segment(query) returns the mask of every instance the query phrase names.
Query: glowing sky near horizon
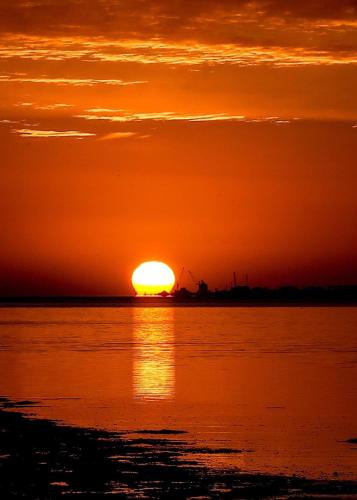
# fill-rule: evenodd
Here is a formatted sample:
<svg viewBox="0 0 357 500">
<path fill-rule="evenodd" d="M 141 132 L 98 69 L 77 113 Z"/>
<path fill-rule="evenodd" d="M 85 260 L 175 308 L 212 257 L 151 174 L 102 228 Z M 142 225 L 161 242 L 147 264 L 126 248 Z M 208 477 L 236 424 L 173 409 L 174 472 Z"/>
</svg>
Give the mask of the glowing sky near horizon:
<svg viewBox="0 0 357 500">
<path fill-rule="evenodd" d="M 183 265 L 214 287 L 225 286 L 234 270 L 240 275 L 249 274 L 252 285 L 353 283 L 357 281 L 356 172 L 357 140 L 357 8 L 355 0 L 324 1 L 244 0 L 173 1 L 153 0 L 95 0 L 89 4 L 83 0 L 3 0 L 0 7 L 0 146 L 2 151 L 0 197 L 2 240 L 0 251 L 0 294 L 109 294 L 130 292 L 130 275 L 137 262 L 159 260 L 170 263 L 176 274 Z"/>
</svg>

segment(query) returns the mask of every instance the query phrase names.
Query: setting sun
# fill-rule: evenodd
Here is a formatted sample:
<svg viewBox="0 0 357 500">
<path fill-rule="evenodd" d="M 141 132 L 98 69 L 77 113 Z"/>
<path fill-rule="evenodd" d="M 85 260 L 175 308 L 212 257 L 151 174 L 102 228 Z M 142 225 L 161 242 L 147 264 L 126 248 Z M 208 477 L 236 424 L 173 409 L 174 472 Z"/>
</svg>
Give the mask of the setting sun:
<svg viewBox="0 0 357 500">
<path fill-rule="evenodd" d="M 175 283 L 175 276 L 171 268 L 163 262 L 153 261 L 145 262 L 138 266 L 133 273 L 132 278 L 132 284 L 137 295 L 156 295 L 165 292 L 170 293 Z"/>
</svg>

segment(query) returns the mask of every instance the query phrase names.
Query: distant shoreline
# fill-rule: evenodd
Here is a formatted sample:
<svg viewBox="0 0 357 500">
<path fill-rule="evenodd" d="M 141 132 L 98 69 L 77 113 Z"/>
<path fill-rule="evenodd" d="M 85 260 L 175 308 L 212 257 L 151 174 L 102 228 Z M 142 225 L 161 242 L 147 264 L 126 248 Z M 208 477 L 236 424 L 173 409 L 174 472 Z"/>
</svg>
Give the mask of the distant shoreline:
<svg viewBox="0 0 357 500">
<path fill-rule="evenodd" d="M 119 296 L 117 297 L 6 297 L 0 298 L 0 308 L 13 307 L 106 307 L 201 307 L 309 307 L 357 307 L 357 300 L 353 298 L 349 300 L 342 299 L 320 300 L 315 299 L 308 300 L 284 299 L 268 300 L 260 299 L 248 300 L 227 298 L 203 298 L 193 297 L 188 299 L 184 299 L 176 297 L 149 297 Z"/>
</svg>

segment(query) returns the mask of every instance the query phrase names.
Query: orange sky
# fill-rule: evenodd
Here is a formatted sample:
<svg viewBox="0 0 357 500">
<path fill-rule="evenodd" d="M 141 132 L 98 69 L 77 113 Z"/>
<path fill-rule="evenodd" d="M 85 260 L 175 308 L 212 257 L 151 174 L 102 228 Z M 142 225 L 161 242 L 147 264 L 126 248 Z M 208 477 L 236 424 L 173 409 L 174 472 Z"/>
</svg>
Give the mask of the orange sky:
<svg viewBox="0 0 357 500">
<path fill-rule="evenodd" d="M 253 285 L 357 283 L 357 168 L 357 0 L 297 1 L 189 0 L 95 0 L 89 3 L 82 0 L 2 0 L 0 7 L 0 136 L 1 160 L 0 207 L 0 294 L 110 294 L 130 292 L 130 275 L 135 266 L 144 260 L 159 259 L 171 265 L 178 275 L 181 266 L 191 269 L 198 278 L 205 278 L 211 287 L 224 287 L 235 269 L 239 276 L 247 272 Z"/>
</svg>

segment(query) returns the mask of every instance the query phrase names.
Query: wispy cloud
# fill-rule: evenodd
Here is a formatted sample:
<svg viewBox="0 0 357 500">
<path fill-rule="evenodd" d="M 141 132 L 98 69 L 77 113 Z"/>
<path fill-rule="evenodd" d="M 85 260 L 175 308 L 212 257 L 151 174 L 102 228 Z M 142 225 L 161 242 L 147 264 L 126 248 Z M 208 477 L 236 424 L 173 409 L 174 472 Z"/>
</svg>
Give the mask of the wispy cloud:
<svg viewBox="0 0 357 500">
<path fill-rule="evenodd" d="M 182 114 L 169 111 L 140 113 L 120 110 L 118 114 L 118 110 L 100 109 L 95 108 L 93 109 L 88 109 L 86 114 L 75 115 L 76 117 L 88 120 L 99 120 L 115 122 L 129 122 L 152 121 L 185 121 L 196 122 L 219 121 L 236 121 L 244 120 L 244 115 L 231 115 L 226 113 L 204 114 Z"/>
<path fill-rule="evenodd" d="M 74 106 L 70 104 L 60 103 L 54 103 L 56 104 L 40 105 L 36 105 L 35 108 L 39 110 L 59 110 L 66 109 Z"/>
<path fill-rule="evenodd" d="M 77 115 L 74 117 L 89 120 L 93 120 L 124 123 L 127 122 L 142 122 L 147 121 L 160 122 L 173 122 L 177 121 L 192 122 L 233 122 L 256 123 L 265 122 L 280 125 L 290 124 L 291 120 L 281 118 L 277 116 L 257 117 L 247 117 L 243 115 L 238 115 L 226 113 L 198 114 L 192 114 L 178 113 L 170 111 L 154 112 L 134 112 L 126 110 L 120 110 L 105 108 L 95 108 L 86 110 L 86 113 Z M 296 120 L 297 118 L 291 119 Z"/>
<path fill-rule="evenodd" d="M 38 110 L 51 110 L 49 111 L 62 110 L 67 109 L 72 107 L 75 105 L 63 103 L 55 103 L 51 104 L 41 105 L 37 103 L 29 102 L 21 102 L 16 104 L 16 106 L 20 107 L 31 108 Z"/>
<path fill-rule="evenodd" d="M 17 76 L 9 74 L 5 75 L 0 75 L 0 82 L 10 82 L 27 83 L 42 84 L 61 85 L 84 86 L 106 85 L 119 86 L 126 86 L 147 83 L 146 81 L 126 81 L 119 79 L 112 79 L 76 78 L 61 78 L 39 77 Z M 29 105 L 33 105 L 33 103 L 23 103 L 23 105 L 27 104 Z"/>
<path fill-rule="evenodd" d="M 13 130 L 13 133 L 17 134 L 21 137 L 28 138 L 72 138 L 81 139 L 87 137 L 95 136 L 97 134 L 86 132 L 82 132 L 74 130 L 57 131 L 51 130 L 46 130 L 28 129 L 17 129 Z"/>
<path fill-rule="evenodd" d="M 229 43 L 176 42 L 161 40 L 119 40 L 115 41 L 103 38 L 63 38 L 55 39 L 43 37 L 24 36 L 18 37 L 0 38 L 0 59 L 18 58 L 23 59 L 57 61 L 72 60 L 128 63 L 178 65 L 192 66 L 203 65 L 230 65 L 253 66 L 262 64 L 280 66 L 355 64 L 357 60 L 356 52 L 350 47 L 344 50 L 325 47 L 305 47 L 302 43 L 294 46 L 237 42 Z M 112 85 L 130 85 L 144 82 L 140 81 L 128 82 L 120 80 L 73 79 L 59 78 L 28 78 L 20 76 L 11 79 L 15 81 L 32 81 L 36 83 L 47 83 L 89 85 L 100 83 Z"/>
<path fill-rule="evenodd" d="M 124 139 L 136 136 L 138 136 L 138 134 L 134 132 L 113 132 L 100 137 L 99 136 L 99 141 L 113 140 L 120 139 Z"/>
</svg>

